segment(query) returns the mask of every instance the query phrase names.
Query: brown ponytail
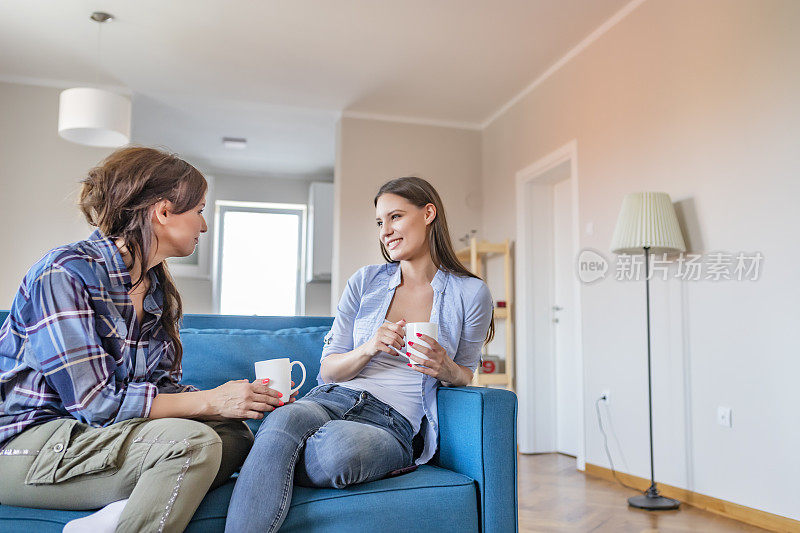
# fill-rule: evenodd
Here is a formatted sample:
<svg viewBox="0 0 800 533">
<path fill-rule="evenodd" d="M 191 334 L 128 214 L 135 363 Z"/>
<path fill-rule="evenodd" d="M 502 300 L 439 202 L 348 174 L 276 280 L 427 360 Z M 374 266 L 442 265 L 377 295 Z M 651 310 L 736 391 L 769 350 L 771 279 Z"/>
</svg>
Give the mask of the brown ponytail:
<svg viewBox="0 0 800 533">
<path fill-rule="evenodd" d="M 176 215 L 185 212 L 199 204 L 205 195 L 207 184 L 201 173 L 191 165 L 174 155 L 150 148 L 140 147 L 127 147 L 113 152 L 98 166 L 90 170 L 87 177 L 83 181 L 78 203 L 89 224 L 98 228 L 110 240 L 122 239 L 133 258 L 142 266 L 140 277 L 132 282 L 134 287 L 142 283 L 146 274 L 145 263 L 153 246 L 150 213 L 151 206 L 165 198 L 173 204 Z M 182 356 L 182 346 L 179 335 L 179 327 L 182 316 L 182 301 L 166 263 L 161 261 L 153 270 L 162 288 L 164 297 L 161 325 L 171 339 L 174 352 L 173 370 L 180 368 Z"/>
<path fill-rule="evenodd" d="M 380 188 L 374 199 L 374 205 L 377 206 L 378 199 L 385 194 L 393 194 L 404 198 L 416 206 L 421 208 L 428 204 L 432 204 L 436 210 L 436 217 L 428 226 L 428 233 L 431 259 L 436 267 L 457 275 L 481 279 L 466 268 L 457 258 L 451 239 L 443 204 L 437 191 L 428 181 L 417 177 L 401 177 L 390 180 Z M 494 337 L 495 328 L 494 319 L 494 310 L 492 316 L 489 329 L 485 340 L 485 344 L 491 341 Z M 386 262 L 393 262 L 383 242 L 380 242 L 381 253 Z"/>
</svg>

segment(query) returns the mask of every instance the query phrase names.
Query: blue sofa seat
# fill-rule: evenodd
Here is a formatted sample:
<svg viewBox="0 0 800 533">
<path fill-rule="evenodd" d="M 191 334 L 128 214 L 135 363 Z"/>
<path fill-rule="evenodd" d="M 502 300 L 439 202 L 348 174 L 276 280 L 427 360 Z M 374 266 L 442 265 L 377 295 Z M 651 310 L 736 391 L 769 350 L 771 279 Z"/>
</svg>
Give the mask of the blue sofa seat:
<svg viewBox="0 0 800 533">
<path fill-rule="evenodd" d="M 286 520 L 281 528 L 280 532 L 339 531 L 372 533 L 386 531 L 478 531 L 476 492 L 474 481 L 469 477 L 434 466 L 424 465 L 412 473 L 396 478 L 390 478 L 339 490 L 296 487 Z M 214 531 L 223 531 L 225 522 L 225 515 L 234 484 L 233 480 L 209 494 L 195 514 L 186 533 Z M 444 505 L 445 513 L 435 510 L 442 499 L 450 502 Z M 422 521 L 418 518 L 427 510 L 432 511 Z"/>
<path fill-rule="evenodd" d="M 293 532 L 308 531 L 400 532 L 461 531 L 505 532 L 517 530 L 516 457 L 516 396 L 509 391 L 468 387 L 442 388 L 438 392 L 440 427 L 440 450 L 431 462 L 410 473 L 339 490 L 296 487 L 288 515 L 281 531 Z M 299 392 L 301 396 L 315 385 L 323 339 L 333 320 L 329 317 L 252 317 L 209 315 L 186 315 L 181 335 L 184 346 L 184 381 L 204 389 L 216 386 L 230 379 L 254 378 L 253 361 L 276 357 L 289 357 L 303 362 L 307 370 L 306 382 Z M 60 532 L 66 521 L 89 514 L 85 511 L 64 511 L 22 508 L 0 505 L 0 533 L 15 531 Z M 228 504 L 235 481 L 235 476 L 225 485 L 209 493 L 200 505 L 186 532 L 223 532 Z M 256 432 L 261 421 L 250 421 L 250 428 Z M 8 313 L 0 311 L 0 322 Z"/>
</svg>

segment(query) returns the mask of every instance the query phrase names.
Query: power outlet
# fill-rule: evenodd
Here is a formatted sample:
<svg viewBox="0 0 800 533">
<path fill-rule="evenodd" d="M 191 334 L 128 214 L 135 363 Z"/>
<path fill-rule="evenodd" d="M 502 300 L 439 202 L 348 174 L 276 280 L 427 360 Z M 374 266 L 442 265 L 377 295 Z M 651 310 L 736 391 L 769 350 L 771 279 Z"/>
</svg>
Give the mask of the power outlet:
<svg viewBox="0 0 800 533">
<path fill-rule="evenodd" d="M 606 389 L 602 390 L 600 395 L 602 399 L 606 404 L 610 404 L 610 390 Z"/>
<path fill-rule="evenodd" d="M 732 428 L 732 410 L 730 407 L 720 406 L 719 405 L 717 415 L 717 421 L 719 425 L 728 428 Z"/>
</svg>

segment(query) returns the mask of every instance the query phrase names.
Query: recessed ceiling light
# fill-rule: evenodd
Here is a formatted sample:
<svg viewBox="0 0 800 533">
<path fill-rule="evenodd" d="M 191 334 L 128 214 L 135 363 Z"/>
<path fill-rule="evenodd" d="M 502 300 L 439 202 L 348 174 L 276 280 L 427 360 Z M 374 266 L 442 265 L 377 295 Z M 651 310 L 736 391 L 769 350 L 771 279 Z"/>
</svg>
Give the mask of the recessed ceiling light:
<svg viewBox="0 0 800 533">
<path fill-rule="evenodd" d="M 224 147 L 230 149 L 235 149 L 242 150 L 247 147 L 247 139 L 243 138 L 223 137 L 222 142 Z"/>
</svg>

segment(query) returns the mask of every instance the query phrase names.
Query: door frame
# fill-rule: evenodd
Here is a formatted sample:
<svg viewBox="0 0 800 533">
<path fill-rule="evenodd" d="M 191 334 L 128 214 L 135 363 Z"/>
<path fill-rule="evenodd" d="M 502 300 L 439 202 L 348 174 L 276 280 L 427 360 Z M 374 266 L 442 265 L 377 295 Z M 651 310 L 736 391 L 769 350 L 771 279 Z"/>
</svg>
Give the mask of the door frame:
<svg viewBox="0 0 800 533">
<path fill-rule="evenodd" d="M 571 181 L 572 239 L 573 254 L 577 262 L 580 244 L 579 217 L 579 190 L 577 156 L 577 140 L 569 142 L 516 173 L 517 221 L 517 239 L 516 270 L 518 274 L 516 343 L 517 347 L 518 390 L 520 405 L 519 432 L 519 452 L 524 453 L 547 453 L 556 451 L 555 342 L 552 325 L 553 287 L 552 265 L 553 253 L 552 187 L 548 186 L 548 172 L 568 161 L 569 177 Z M 578 447 L 577 466 L 580 471 L 585 469 L 584 367 L 583 358 L 580 283 L 576 275 L 574 279 L 572 305 L 574 312 L 575 346 L 578 371 Z M 550 260 L 536 260 L 540 256 Z"/>
</svg>

